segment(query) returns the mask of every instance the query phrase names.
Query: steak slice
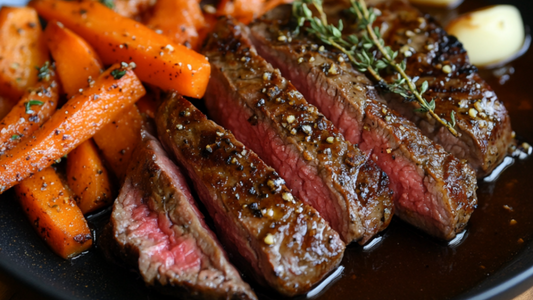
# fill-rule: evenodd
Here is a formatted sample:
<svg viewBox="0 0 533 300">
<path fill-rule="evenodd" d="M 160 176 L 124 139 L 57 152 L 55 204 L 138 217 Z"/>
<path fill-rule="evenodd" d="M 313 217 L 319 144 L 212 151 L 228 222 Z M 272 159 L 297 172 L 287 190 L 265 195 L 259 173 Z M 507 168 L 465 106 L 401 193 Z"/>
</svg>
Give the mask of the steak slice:
<svg viewBox="0 0 533 300">
<path fill-rule="evenodd" d="M 205 98 L 207 108 L 216 121 L 232 131 L 236 137 L 255 152 L 269 165 L 273 166 L 287 181 L 287 185 L 299 199 L 315 208 L 341 236 L 346 244 L 358 239 L 362 245 L 388 225 L 393 215 L 392 193 L 388 186 L 388 177 L 359 149 L 344 139 L 341 133 L 313 106 L 308 104 L 301 94 L 268 63 L 262 58 L 258 56 L 248 37 L 244 26 L 235 24 L 231 19 L 223 19 L 218 22 L 214 33 L 210 35 L 204 47 L 203 53 L 208 57 L 212 67 L 212 75 Z"/>
<path fill-rule="evenodd" d="M 465 227 L 477 202 L 476 192 L 477 187 L 475 173 L 466 162 L 460 161 L 423 135 L 421 131 L 412 123 L 388 107 L 384 100 L 379 96 L 370 80 L 352 67 L 347 58 L 340 60 L 340 54 L 325 47 L 320 46 L 302 34 L 295 36 L 290 35 L 290 26 L 291 6 L 281 6 L 268 13 L 261 19 L 251 25 L 252 39 L 259 53 L 282 72 L 304 95 L 308 101 L 316 106 L 330 120 L 336 125 L 347 140 L 358 145 L 363 151 L 367 152 L 380 168 L 388 174 L 395 197 L 396 213 L 400 218 L 435 236 L 447 240 L 451 239 Z"/>
<path fill-rule="evenodd" d="M 253 152 L 244 147 L 230 132 L 210 121 L 190 103 L 179 96 L 171 95 L 158 109 L 156 117 L 159 136 L 166 148 L 170 150 L 192 179 L 200 198 L 213 218 L 222 241 L 231 251 L 241 257 L 242 261 L 259 283 L 267 284 L 283 295 L 290 296 L 305 293 L 335 268 L 341 261 L 345 247 L 339 236 L 319 214 L 316 210 L 298 200 L 285 185 L 283 180 L 273 169 L 269 167 Z"/>
<path fill-rule="evenodd" d="M 243 282 L 237 270 L 230 264 L 224 251 L 214 235 L 204 222 L 203 217 L 196 207 L 184 177 L 180 171 L 167 156 L 158 141 L 147 132 L 142 131 L 142 140 L 132 156 L 128 174 L 119 196 L 114 204 L 113 211 L 108 229 L 106 243 L 102 243 L 109 257 L 117 258 L 135 267 L 148 285 L 152 286 L 164 293 L 186 299 L 258 299 L 247 283 Z"/>
<path fill-rule="evenodd" d="M 406 1 L 402 0 L 377 1 L 376 8 L 382 11 L 375 24 L 387 30 L 382 31 L 385 43 L 400 53 L 400 59 L 407 59 L 406 73 L 413 78 L 419 78 L 416 82 L 419 87 L 426 80 L 430 86 L 424 97 L 434 99 L 436 104 L 435 112 L 449 120 L 452 111 L 456 112 L 455 117 L 457 123 L 456 128 L 461 137 L 455 137 L 443 126 L 427 114 L 414 112 L 420 106 L 415 102 L 405 103 L 403 98 L 394 94 L 384 95 L 389 105 L 415 123 L 423 133 L 460 159 L 467 159 L 479 178 L 487 175 L 501 162 L 508 153 L 508 149 L 513 141 L 510 118 L 504 105 L 498 98 L 493 90 L 479 75 L 476 68 L 470 64 L 467 53 L 460 42 L 454 37 L 447 34 L 431 16 L 425 15 Z M 338 10 L 335 17 L 341 17 L 349 29 L 353 27 L 354 18 L 348 17 Z M 339 7 L 336 2 L 327 6 Z"/>
</svg>

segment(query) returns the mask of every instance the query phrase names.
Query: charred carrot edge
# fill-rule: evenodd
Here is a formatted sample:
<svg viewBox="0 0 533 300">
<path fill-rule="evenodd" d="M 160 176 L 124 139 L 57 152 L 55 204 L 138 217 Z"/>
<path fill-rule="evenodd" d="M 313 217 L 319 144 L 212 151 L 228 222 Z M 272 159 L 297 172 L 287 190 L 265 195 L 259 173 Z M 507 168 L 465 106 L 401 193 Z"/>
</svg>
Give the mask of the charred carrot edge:
<svg viewBox="0 0 533 300">
<path fill-rule="evenodd" d="M 140 131 L 142 127 L 143 119 L 135 105 L 131 105 L 120 114 L 120 116 L 107 125 L 94 136 L 94 140 L 101 150 L 103 155 L 118 178 L 122 180 L 125 176 L 132 152 L 141 139 Z"/>
<path fill-rule="evenodd" d="M 23 95 L 26 89 L 35 85 L 38 71 L 36 67 L 41 66 L 49 59 L 43 33 L 39 21 L 37 13 L 33 8 L 25 7 L 2 7 L 0 10 L 0 40 L 3 41 L 0 45 L 0 87 L 0 95 L 10 98 L 16 101 Z"/>
<path fill-rule="evenodd" d="M 56 160 L 60 158 L 88 139 L 119 115 L 122 111 L 144 95 L 146 90 L 130 68 L 118 64 L 113 66 L 97 78 L 95 84 L 70 100 L 59 110 L 37 131 L 31 136 L 25 137 L 17 147 L 7 151 L 0 158 L 0 193 L 24 179 L 51 165 Z"/>
<path fill-rule="evenodd" d="M 54 21 L 50 21 L 45 30 L 45 38 L 51 53 L 56 63 L 56 70 L 62 85 L 63 91 L 67 94 L 69 98 L 80 92 L 79 90 L 87 87 L 100 75 L 103 65 L 93 48 L 84 40 L 65 27 L 60 22 Z"/>
<path fill-rule="evenodd" d="M 182 45 L 175 44 L 168 38 L 131 19 L 123 17 L 100 3 L 86 0 L 78 1 L 44 0 L 35 0 L 29 3 L 47 20 L 57 20 L 79 35 L 95 48 L 105 64 L 134 61 L 137 65 L 136 72 L 141 80 L 159 87 L 164 90 L 174 90 L 183 95 L 197 98 L 201 98 L 205 92 L 210 77 L 210 65 L 205 57 Z"/>
<path fill-rule="evenodd" d="M 66 171 L 68 185 L 76 196 L 76 201 L 83 214 L 86 214 L 108 206 L 114 201 L 110 178 L 107 170 L 104 166 L 97 149 L 92 140 L 87 140 L 80 145 L 68 155 Z"/>
<path fill-rule="evenodd" d="M 56 110 L 59 96 L 59 86 L 54 67 L 47 62 L 41 68 L 46 75 L 41 78 L 31 89 L 27 90 L 20 100 L 0 122 L 0 153 L 10 149 L 20 142 L 23 137 L 31 135 L 35 131 L 45 122 L 49 119 Z M 38 77 L 36 73 L 35 77 Z"/>
<path fill-rule="evenodd" d="M 178 44 L 189 44 L 192 49 L 197 49 L 199 40 L 198 29 L 202 28 L 205 21 L 199 4 L 196 0 L 158 0 L 153 8 L 151 16 L 146 23 L 147 27 L 158 30 Z"/>
<path fill-rule="evenodd" d="M 90 230 L 82 213 L 75 203 L 53 168 L 49 167 L 22 182 L 15 187 L 15 191 L 19 199 L 24 211 L 35 230 L 58 255 L 66 259 L 70 258 L 90 248 L 92 244 L 92 239 Z"/>
</svg>

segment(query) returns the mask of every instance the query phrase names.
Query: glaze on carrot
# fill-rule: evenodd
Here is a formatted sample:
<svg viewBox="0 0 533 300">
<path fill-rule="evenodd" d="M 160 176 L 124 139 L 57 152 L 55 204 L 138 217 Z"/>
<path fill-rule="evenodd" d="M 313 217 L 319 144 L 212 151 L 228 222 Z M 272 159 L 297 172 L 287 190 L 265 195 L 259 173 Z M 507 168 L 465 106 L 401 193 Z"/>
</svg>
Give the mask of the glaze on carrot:
<svg viewBox="0 0 533 300">
<path fill-rule="evenodd" d="M 37 82 L 37 78 L 39 74 L 35 74 L 37 83 L 32 88 L 28 89 L 19 101 L 0 122 L 0 154 L 12 148 L 22 140 L 25 136 L 29 136 L 51 117 L 56 110 L 59 96 L 59 85 L 54 67 L 47 62 L 40 68 L 43 72 L 41 74 L 47 74 Z"/>
<path fill-rule="evenodd" d="M 90 248 L 92 244 L 92 239 L 90 230 L 82 213 L 69 193 L 52 167 L 49 167 L 22 182 L 15 187 L 15 191 L 18 197 L 24 211 L 33 227 L 39 235 L 43 238 L 53 251 L 63 258 L 68 259 Z"/>
<path fill-rule="evenodd" d="M 32 8 L 26 7 L 1 7 L 0 12 L 0 50 L 0 95 L 18 101 L 27 88 L 34 86 L 37 81 L 36 76 L 37 72 L 36 67 L 42 66 L 49 58 L 43 34 L 36 11 Z"/>
<path fill-rule="evenodd" d="M 63 91 L 67 94 L 69 98 L 78 93 L 80 89 L 88 87 L 92 81 L 97 78 L 103 68 L 103 64 L 92 47 L 88 43 L 68 29 L 63 26 L 60 22 L 52 21 L 47 24 L 45 31 L 46 41 L 52 56 L 56 62 L 56 69 L 62 84 Z"/>
<path fill-rule="evenodd" d="M 210 72 L 210 65 L 205 57 L 184 46 L 173 43 L 168 37 L 156 33 L 145 26 L 131 19 L 123 17 L 100 3 L 86 0 L 76 1 L 46 0 L 35 0 L 29 3 L 47 20 L 57 20 L 79 35 L 95 48 L 105 64 L 134 61 L 137 65 L 136 72 L 141 80 L 165 90 L 174 90 L 183 95 L 198 98 L 202 97 L 208 84 Z"/>
<path fill-rule="evenodd" d="M 145 94 L 145 90 L 141 83 L 130 68 L 115 64 L 97 78 L 94 85 L 71 99 L 60 109 L 37 131 L 32 135 L 24 138 L 17 147 L 7 151 L 0 158 L 0 192 L 3 192 L 29 176 L 49 166 L 56 160 L 63 156 L 91 137 L 120 114 L 123 110 L 131 105 Z"/>
</svg>

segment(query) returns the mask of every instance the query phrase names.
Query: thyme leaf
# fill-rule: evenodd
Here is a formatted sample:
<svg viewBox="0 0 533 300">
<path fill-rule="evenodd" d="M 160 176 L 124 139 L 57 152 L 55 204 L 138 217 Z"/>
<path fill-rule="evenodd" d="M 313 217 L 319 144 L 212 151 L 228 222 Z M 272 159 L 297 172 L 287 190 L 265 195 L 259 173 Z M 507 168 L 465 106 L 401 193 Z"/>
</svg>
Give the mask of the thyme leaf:
<svg viewBox="0 0 533 300">
<path fill-rule="evenodd" d="M 428 114 L 444 126 L 455 136 L 460 136 L 455 127 L 455 111 L 451 113 L 449 122 L 435 113 L 436 106 L 435 98 L 428 102 L 423 96 L 430 86 L 427 81 L 423 82 L 418 89 L 413 80 L 406 74 L 407 60 L 397 61 L 398 52 L 392 50 L 390 46 L 386 46 L 381 34 L 379 27 L 371 27 L 377 17 L 373 9 L 367 7 L 364 0 L 350 0 L 351 6 L 349 10 L 357 19 L 357 27 L 361 32 L 360 38 L 354 35 L 343 36 L 342 31 L 344 26 L 341 20 L 337 26 L 328 23 L 327 17 L 323 9 L 322 0 L 298 0 L 293 3 L 292 12 L 297 21 L 297 27 L 292 34 L 298 34 L 303 28 L 309 35 L 313 36 L 324 43 L 339 50 L 348 57 L 350 61 L 358 71 L 370 73 L 373 78 L 378 81 L 378 86 L 382 87 L 393 93 L 400 95 L 408 102 L 416 101 L 421 106 L 414 111 Z M 387 82 L 378 72 L 385 69 L 391 71 L 397 75 L 392 82 Z M 310 4 L 318 11 L 318 17 L 314 16 L 309 6 Z"/>
<path fill-rule="evenodd" d="M 27 102 L 25 102 L 25 111 L 27 114 L 31 114 L 35 112 L 31 109 L 31 106 L 38 105 L 36 106 L 41 106 L 45 103 L 44 102 L 37 100 L 30 100 Z"/>
</svg>

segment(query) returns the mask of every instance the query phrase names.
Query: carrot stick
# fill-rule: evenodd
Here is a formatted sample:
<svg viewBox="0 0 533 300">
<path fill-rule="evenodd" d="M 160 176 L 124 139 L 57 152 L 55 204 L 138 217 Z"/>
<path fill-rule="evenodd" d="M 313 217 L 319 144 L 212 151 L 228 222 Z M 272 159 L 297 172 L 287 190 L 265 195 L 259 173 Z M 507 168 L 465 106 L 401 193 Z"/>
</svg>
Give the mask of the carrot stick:
<svg viewBox="0 0 533 300">
<path fill-rule="evenodd" d="M 114 200 L 111 188 L 111 183 L 108 172 L 104 166 L 102 161 L 99 156 L 98 151 L 92 140 L 87 140 L 80 145 L 68 154 L 66 171 L 69 188 L 74 192 L 77 197 L 76 201 L 83 214 L 89 213 L 110 205 Z"/>
<path fill-rule="evenodd" d="M 183 95 L 199 98 L 203 96 L 209 80 L 210 66 L 205 57 L 184 46 L 173 43 L 170 39 L 151 30 L 145 26 L 133 20 L 121 16 L 100 3 L 86 0 L 76 1 L 46 0 L 35 0 L 29 3 L 47 20 L 57 20 L 89 42 L 96 50 L 105 64 L 120 62 L 135 62 L 137 66 L 136 72 L 141 80 L 166 90 L 174 90 Z"/>
<path fill-rule="evenodd" d="M 15 190 L 23 209 L 32 225 L 36 231 L 47 243 L 52 249 L 56 253 L 65 259 L 70 258 L 90 248 L 92 244 L 92 239 L 90 231 L 82 213 L 75 203 L 53 168 L 49 167 L 16 185 Z"/>
<path fill-rule="evenodd" d="M 43 70 L 42 74 L 47 73 L 34 87 L 26 91 L 22 98 L 0 122 L 0 153 L 10 149 L 20 142 L 21 138 L 30 135 L 49 119 L 56 110 L 59 96 L 59 86 L 53 66 L 50 66 L 47 61 L 40 69 Z M 35 74 L 36 79 L 39 74 Z"/>
<path fill-rule="evenodd" d="M 113 66 L 97 78 L 94 86 L 87 89 L 70 100 L 59 110 L 37 131 L 31 136 L 25 137 L 17 147 L 7 151 L 0 159 L 0 193 L 13 186 L 18 182 L 39 171 L 49 166 L 56 160 L 60 158 L 88 139 L 122 112 L 126 108 L 145 94 L 144 88 L 131 69 L 117 64 Z"/>
<path fill-rule="evenodd" d="M 205 21 L 204 20 L 200 6 L 197 0 L 158 0 L 153 9 L 152 14 L 146 23 L 147 26 L 155 30 L 161 30 L 162 33 L 178 44 L 189 44 L 192 49 L 197 49 L 199 39 L 198 30 L 202 28 Z"/>
<path fill-rule="evenodd" d="M 63 89 L 69 98 L 80 92 L 79 90 L 88 86 L 90 82 L 98 76 L 103 68 L 103 64 L 92 47 L 88 43 L 58 22 L 54 21 L 49 22 L 45 30 L 45 38 L 51 53 L 56 62 L 56 67 Z"/>
<path fill-rule="evenodd" d="M 99 1 L 105 4 L 107 3 L 109 8 L 113 8 L 113 10 L 124 17 L 131 18 L 135 19 L 139 17 L 145 12 L 151 8 L 149 7 L 154 6 L 155 0 L 113 0 L 115 1 L 108 0 L 103 1 Z"/>
<path fill-rule="evenodd" d="M 41 66 L 48 60 L 48 53 L 37 14 L 33 8 L 25 7 L 16 8 L 12 7 L 2 7 L 0 10 L 0 95 L 18 101 L 28 87 L 34 86 L 37 81 L 36 76 L 37 72 L 36 67 Z"/>
<path fill-rule="evenodd" d="M 94 140 L 102 152 L 106 160 L 119 179 L 124 179 L 132 153 L 141 138 L 140 133 L 143 121 L 143 119 L 135 105 L 131 105 L 121 113 L 119 118 L 117 118 L 107 125 L 94 136 Z"/>
</svg>

